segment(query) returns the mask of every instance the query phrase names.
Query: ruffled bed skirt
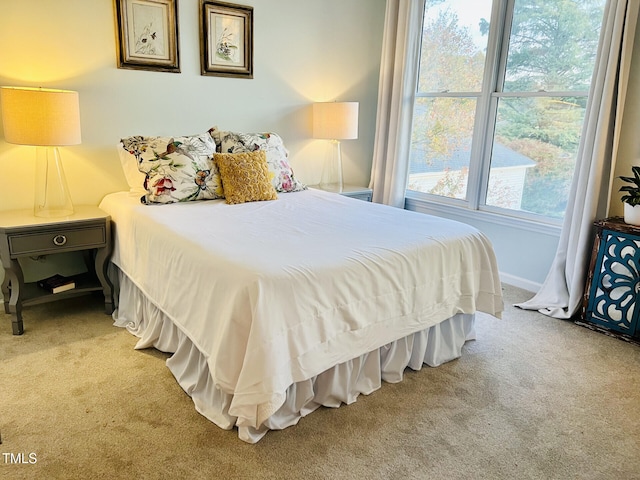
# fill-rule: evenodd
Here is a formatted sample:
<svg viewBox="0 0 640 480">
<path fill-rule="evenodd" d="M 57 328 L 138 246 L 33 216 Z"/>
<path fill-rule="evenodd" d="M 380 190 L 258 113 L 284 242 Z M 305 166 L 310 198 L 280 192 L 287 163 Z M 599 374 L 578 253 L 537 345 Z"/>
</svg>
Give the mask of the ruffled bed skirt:
<svg viewBox="0 0 640 480">
<path fill-rule="evenodd" d="M 150 302 L 129 278 L 120 271 L 115 271 L 119 285 L 118 308 L 114 314 L 115 325 L 126 329 L 139 338 L 136 349 L 153 348 L 174 354 L 165 362 L 179 384 L 192 399 L 197 411 L 223 429 L 237 427 L 239 438 L 247 443 L 256 443 L 270 430 L 282 429 L 296 424 L 302 418 L 321 406 L 334 407 L 355 402 L 360 394 L 368 395 L 381 387 L 382 380 L 392 383 L 400 382 L 407 367 L 419 371 L 424 364 L 434 367 L 459 357 L 464 343 L 475 338 L 474 314 L 458 314 L 432 327 L 400 339 L 354 359 L 337 365 L 310 379 L 293 384 L 287 389 L 285 402 L 275 413 L 264 420 L 258 428 L 248 425 L 246 420 L 229 415 L 228 411 L 233 395 L 223 392 L 211 379 L 206 359 L 190 340 L 160 309 Z"/>
</svg>

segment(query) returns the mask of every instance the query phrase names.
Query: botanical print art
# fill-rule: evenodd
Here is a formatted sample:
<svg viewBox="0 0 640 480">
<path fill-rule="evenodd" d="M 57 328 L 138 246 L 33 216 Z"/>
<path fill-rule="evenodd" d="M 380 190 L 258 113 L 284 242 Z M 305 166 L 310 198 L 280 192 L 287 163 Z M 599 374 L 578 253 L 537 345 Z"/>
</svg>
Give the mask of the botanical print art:
<svg viewBox="0 0 640 480">
<path fill-rule="evenodd" d="M 210 64 L 227 65 L 235 65 L 242 66 L 244 63 L 244 37 L 243 18 L 212 13 L 210 18 L 212 34 L 210 40 L 213 44 L 209 47 L 210 57 Z"/>
<path fill-rule="evenodd" d="M 169 59 L 169 48 L 168 39 L 166 33 L 168 30 L 168 20 L 167 6 L 160 4 L 147 2 L 143 0 L 135 1 L 130 2 L 130 11 L 128 16 L 129 22 L 129 49 L 132 55 L 139 57 L 153 58 L 158 59 Z"/>
</svg>

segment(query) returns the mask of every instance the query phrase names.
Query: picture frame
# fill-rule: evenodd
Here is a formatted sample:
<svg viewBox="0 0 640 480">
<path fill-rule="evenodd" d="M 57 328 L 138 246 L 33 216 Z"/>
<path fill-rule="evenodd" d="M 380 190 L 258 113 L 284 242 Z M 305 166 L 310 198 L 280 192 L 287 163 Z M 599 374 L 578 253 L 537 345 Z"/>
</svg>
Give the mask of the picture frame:
<svg viewBox="0 0 640 480">
<path fill-rule="evenodd" d="M 114 0 L 117 29 L 117 46 L 118 68 L 166 72 L 180 73 L 178 29 L 178 15 L 177 0 Z"/>
<path fill-rule="evenodd" d="M 201 75 L 243 78 L 253 78 L 253 7 L 223 2 L 208 0 L 200 0 L 200 29 L 201 51 Z"/>
</svg>

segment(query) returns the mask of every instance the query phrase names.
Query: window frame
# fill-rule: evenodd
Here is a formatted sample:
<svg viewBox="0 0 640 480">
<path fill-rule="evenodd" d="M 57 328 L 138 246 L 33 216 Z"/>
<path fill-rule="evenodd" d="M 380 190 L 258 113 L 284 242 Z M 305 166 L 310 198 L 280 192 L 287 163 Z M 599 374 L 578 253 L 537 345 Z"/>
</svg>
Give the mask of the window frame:
<svg viewBox="0 0 640 480">
<path fill-rule="evenodd" d="M 532 226 L 537 225 L 547 233 L 557 235 L 564 220 L 530 212 L 487 205 L 487 200 L 491 162 L 491 153 L 499 104 L 501 98 L 584 97 L 588 99 L 589 91 L 577 91 L 504 92 L 504 83 L 507 72 L 507 59 L 515 4 L 515 0 L 493 0 L 491 8 L 490 27 L 488 38 L 481 92 L 419 92 L 420 57 L 418 55 L 414 93 L 411 105 L 411 131 L 413 131 L 413 109 L 420 98 L 476 98 L 476 107 L 468 172 L 466 199 L 453 198 L 409 189 L 409 173 L 405 187 L 405 208 L 420 210 L 427 210 L 442 214 L 452 213 L 475 216 L 480 215 L 487 220 L 505 225 Z M 418 53 L 422 50 L 422 36 Z M 574 170 L 578 167 L 578 158 Z M 463 214 L 460 210 L 468 211 Z M 584 118 L 582 132 L 584 132 Z"/>
</svg>

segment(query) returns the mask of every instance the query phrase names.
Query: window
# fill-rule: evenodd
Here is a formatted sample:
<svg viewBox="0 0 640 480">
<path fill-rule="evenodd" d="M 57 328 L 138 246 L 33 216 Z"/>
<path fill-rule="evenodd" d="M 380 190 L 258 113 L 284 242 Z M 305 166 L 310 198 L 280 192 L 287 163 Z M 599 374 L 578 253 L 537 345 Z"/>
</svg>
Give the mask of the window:
<svg viewBox="0 0 640 480">
<path fill-rule="evenodd" d="M 409 172 L 407 189 L 415 197 L 551 223 L 559 223 L 564 214 L 574 170 L 603 16 L 604 0 L 427 0 L 424 14 L 419 72 L 413 116 Z"/>
</svg>

